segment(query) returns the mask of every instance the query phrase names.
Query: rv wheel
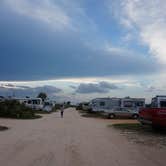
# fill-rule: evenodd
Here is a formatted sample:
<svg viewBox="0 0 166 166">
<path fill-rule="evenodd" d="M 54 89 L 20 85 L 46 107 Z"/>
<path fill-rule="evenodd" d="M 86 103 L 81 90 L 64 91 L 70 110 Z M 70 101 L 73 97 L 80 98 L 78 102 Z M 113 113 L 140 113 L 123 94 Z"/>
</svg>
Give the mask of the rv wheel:
<svg viewBox="0 0 166 166">
<path fill-rule="evenodd" d="M 109 118 L 111 119 L 115 118 L 115 114 L 109 114 Z"/>
</svg>

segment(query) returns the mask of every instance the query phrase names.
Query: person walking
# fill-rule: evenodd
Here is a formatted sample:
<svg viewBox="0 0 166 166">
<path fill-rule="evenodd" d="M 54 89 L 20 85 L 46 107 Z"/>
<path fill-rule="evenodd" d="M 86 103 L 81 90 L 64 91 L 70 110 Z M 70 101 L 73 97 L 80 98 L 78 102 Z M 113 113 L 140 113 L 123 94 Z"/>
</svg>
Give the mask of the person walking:
<svg viewBox="0 0 166 166">
<path fill-rule="evenodd" d="M 61 106 L 61 112 L 60 110 L 61 116 L 62 119 L 63 117 L 64 109 L 64 105 Z"/>
</svg>

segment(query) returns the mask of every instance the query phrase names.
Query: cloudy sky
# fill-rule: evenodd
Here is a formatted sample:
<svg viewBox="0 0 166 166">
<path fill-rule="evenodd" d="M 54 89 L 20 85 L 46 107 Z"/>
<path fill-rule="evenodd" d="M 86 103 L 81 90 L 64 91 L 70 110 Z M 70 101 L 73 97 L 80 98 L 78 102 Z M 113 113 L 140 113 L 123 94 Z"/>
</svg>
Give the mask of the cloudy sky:
<svg viewBox="0 0 166 166">
<path fill-rule="evenodd" d="M 166 94 L 166 49 L 165 45 L 166 41 L 166 0 L 160 0 L 85 0 L 0 0 L 0 95 L 34 96 L 41 91 L 47 92 L 49 96 L 59 100 L 85 101 L 95 97 L 113 96 L 120 97 L 128 96 L 137 97 L 145 97 L 148 102 L 153 95 Z"/>
</svg>

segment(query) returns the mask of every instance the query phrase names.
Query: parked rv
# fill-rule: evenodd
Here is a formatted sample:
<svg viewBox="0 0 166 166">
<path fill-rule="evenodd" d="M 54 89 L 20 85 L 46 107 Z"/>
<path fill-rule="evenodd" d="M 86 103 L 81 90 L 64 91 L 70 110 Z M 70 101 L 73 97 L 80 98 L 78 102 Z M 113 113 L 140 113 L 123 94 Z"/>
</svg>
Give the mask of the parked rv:
<svg viewBox="0 0 166 166">
<path fill-rule="evenodd" d="M 145 99 L 143 98 L 135 98 L 125 97 L 127 98 L 122 98 L 121 101 L 121 108 L 126 108 L 131 109 L 129 108 L 134 109 L 138 110 L 136 111 L 138 112 L 140 108 L 144 108 L 145 106 Z"/>
<path fill-rule="evenodd" d="M 43 105 L 43 110 L 48 112 L 52 111 L 55 105 L 55 102 L 50 100 L 46 100 Z"/>
<path fill-rule="evenodd" d="M 14 98 L 14 99 L 19 101 L 20 103 L 24 103 L 26 106 L 35 110 L 38 110 L 43 109 L 43 103 L 41 98 Z"/>
<path fill-rule="evenodd" d="M 91 102 L 91 107 L 92 111 L 97 112 L 109 112 L 109 110 L 112 110 L 114 108 L 119 108 L 121 104 L 120 100 L 121 102 L 121 99 L 119 98 L 95 98 L 97 99 L 93 99 Z"/>
<path fill-rule="evenodd" d="M 166 127 L 166 96 L 157 96 L 153 98 L 152 97 L 151 105 L 152 106 L 148 108 L 144 108 L 140 110 L 139 115 L 139 121 L 143 124 L 153 125 L 151 126 L 155 128 L 162 127 Z"/>
<path fill-rule="evenodd" d="M 90 103 L 88 102 L 83 102 L 82 105 L 82 110 L 86 111 L 90 111 L 91 109 Z"/>
<path fill-rule="evenodd" d="M 125 98 L 98 98 L 91 101 L 92 111 L 97 112 L 105 112 L 108 116 L 110 118 L 114 118 L 120 116 L 127 117 L 138 118 L 139 114 L 139 112 L 138 114 L 140 108 L 145 107 L 145 99 L 143 98 L 132 98 L 129 97 Z"/>
</svg>

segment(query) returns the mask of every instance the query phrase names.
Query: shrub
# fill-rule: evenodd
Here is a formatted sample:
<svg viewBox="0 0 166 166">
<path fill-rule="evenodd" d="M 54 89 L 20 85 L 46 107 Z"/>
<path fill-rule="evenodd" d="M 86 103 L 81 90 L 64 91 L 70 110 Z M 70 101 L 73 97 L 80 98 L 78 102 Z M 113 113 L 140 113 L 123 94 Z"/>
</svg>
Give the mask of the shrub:
<svg viewBox="0 0 166 166">
<path fill-rule="evenodd" d="M 23 104 L 20 104 L 18 101 L 14 100 L 7 100 L 0 102 L 0 117 L 14 118 L 21 119 L 31 119 L 35 117 L 35 112 L 31 109 L 27 107 Z"/>
</svg>

